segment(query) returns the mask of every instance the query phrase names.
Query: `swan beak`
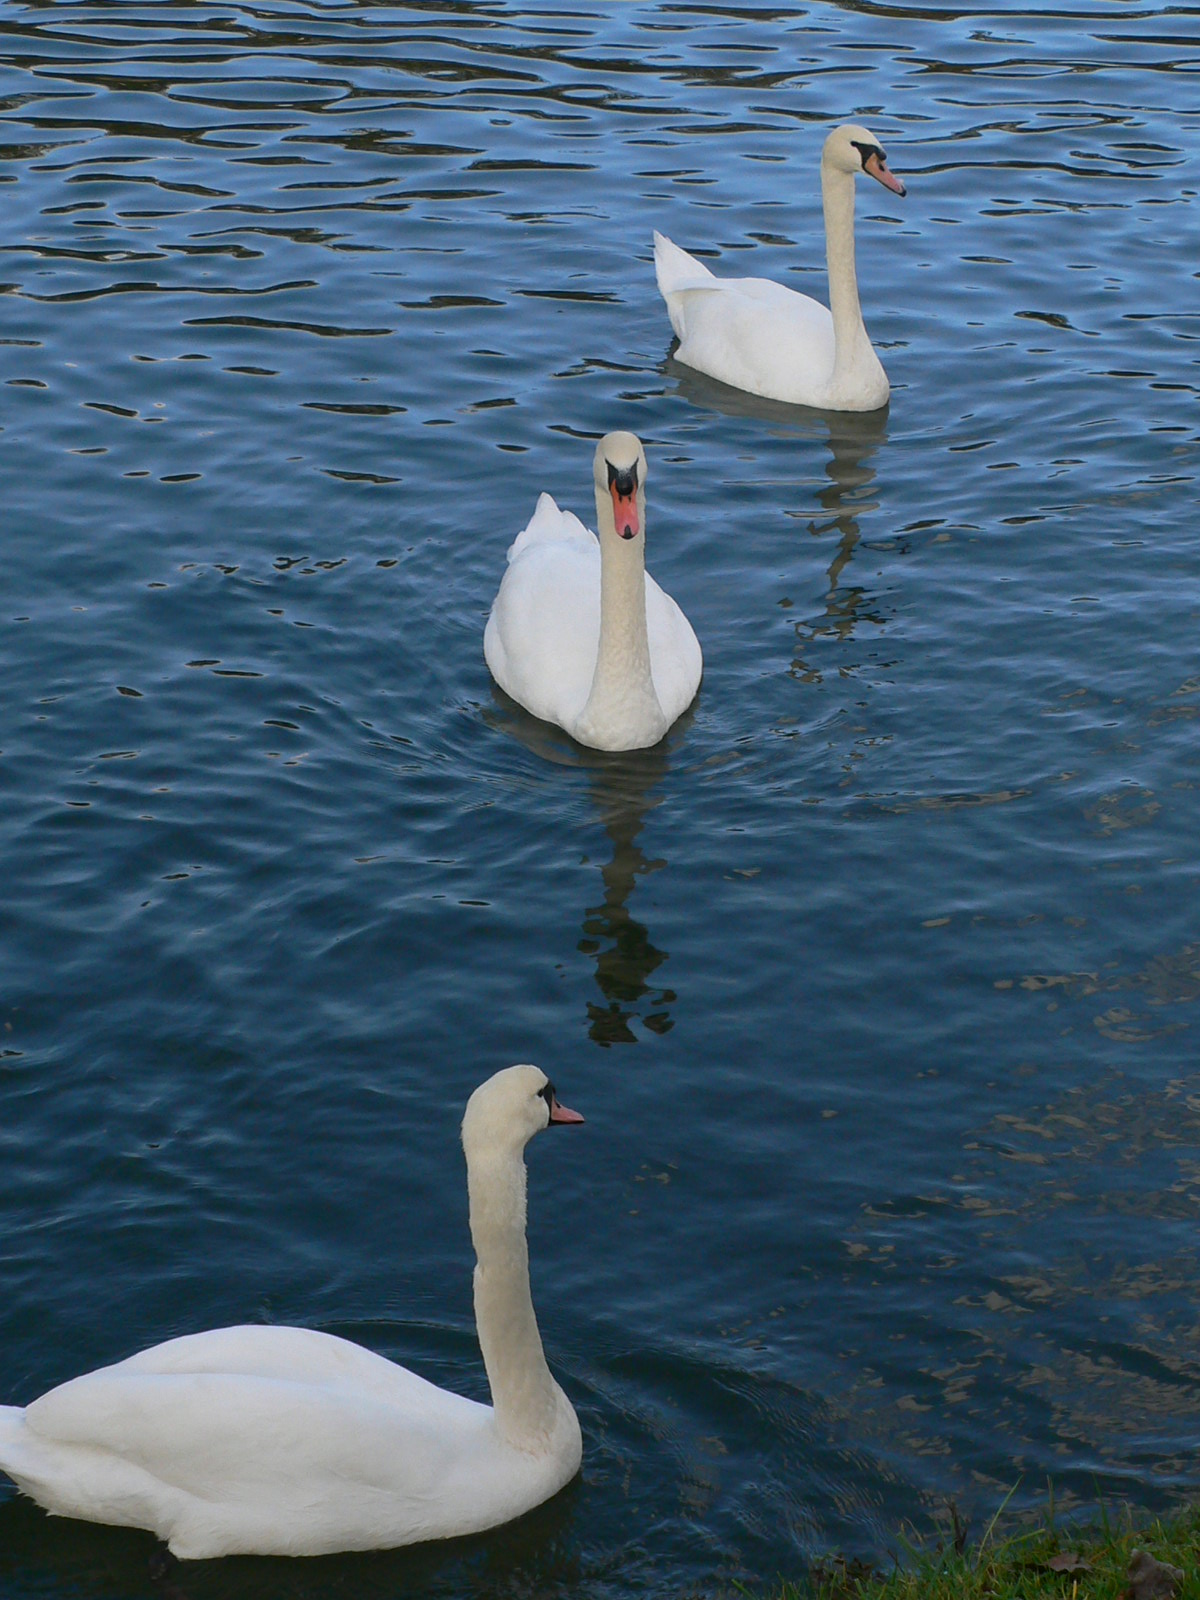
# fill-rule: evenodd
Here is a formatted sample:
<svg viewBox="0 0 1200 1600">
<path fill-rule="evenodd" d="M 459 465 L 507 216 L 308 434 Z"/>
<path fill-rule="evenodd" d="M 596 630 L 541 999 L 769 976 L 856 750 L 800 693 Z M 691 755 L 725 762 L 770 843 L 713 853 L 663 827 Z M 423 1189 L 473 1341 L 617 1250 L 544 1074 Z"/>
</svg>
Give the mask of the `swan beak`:
<svg viewBox="0 0 1200 1600">
<path fill-rule="evenodd" d="M 625 496 L 619 493 L 617 483 L 609 486 L 614 508 L 614 522 L 616 530 L 623 539 L 632 539 L 639 531 L 639 521 L 636 491 Z"/>
<path fill-rule="evenodd" d="M 586 1120 L 581 1114 L 561 1104 L 552 1093 L 550 1101 L 549 1124 L 581 1124 Z"/>
<path fill-rule="evenodd" d="M 864 170 L 889 190 L 901 197 L 906 196 L 906 188 L 903 182 L 888 169 L 884 160 L 877 153 L 871 153 L 863 163 Z"/>
</svg>

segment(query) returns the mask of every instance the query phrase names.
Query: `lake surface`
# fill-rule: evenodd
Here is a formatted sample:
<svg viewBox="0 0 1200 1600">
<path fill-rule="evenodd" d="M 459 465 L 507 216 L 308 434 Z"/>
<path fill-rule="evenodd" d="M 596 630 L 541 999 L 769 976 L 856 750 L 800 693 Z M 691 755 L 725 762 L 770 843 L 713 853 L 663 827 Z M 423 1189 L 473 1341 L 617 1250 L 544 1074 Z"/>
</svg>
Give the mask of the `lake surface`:
<svg viewBox="0 0 1200 1600">
<path fill-rule="evenodd" d="M 583 1476 L 550 1506 L 488 1538 L 379 1555 L 184 1568 L 173 1596 L 673 1596 L 765 1585 L 835 1550 L 887 1561 L 906 1529 L 936 1530 L 952 1500 L 977 1536 L 1002 1503 L 1163 1508 L 1200 1488 L 1200 1000 L 1197 166 L 1198 7 L 1074 0 L 1069 6 L 305 3 L 8 4 L 0 17 L 0 491 L 3 497 L 0 749 L 0 1398 L 14 1402 L 164 1337 L 234 1321 L 292 1322 L 344 1334 L 474 1396 L 486 1394 L 473 1330 L 459 1118 L 471 1088 L 503 1064 L 536 1061 L 588 1122 L 530 1147 L 533 1284 L 547 1353 L 583 1420 Z M 699 700 L 659 749 L 603 758 L 534 722 L 491 687 L 481 632 L 509 545 L 544 489 L 590 521 L 593 439 L 618 427 L 647 444 L 649 567 L 689 614 L 706 652 Z M 677 365 L 650 258 L 656 226 L 724 272 L 766 274 L 825 297 L 817 161 L 828 127 L 852 117 L 879 136 L 909 198 L 858 183 L 857 258 L 866 320 L 894 385 L 889 411 L 857 419 L 754 402 Z M 0 1597 L 152 1595 L 148 1536 L 54 1520 L 0 1488 Z"/>
</svg>

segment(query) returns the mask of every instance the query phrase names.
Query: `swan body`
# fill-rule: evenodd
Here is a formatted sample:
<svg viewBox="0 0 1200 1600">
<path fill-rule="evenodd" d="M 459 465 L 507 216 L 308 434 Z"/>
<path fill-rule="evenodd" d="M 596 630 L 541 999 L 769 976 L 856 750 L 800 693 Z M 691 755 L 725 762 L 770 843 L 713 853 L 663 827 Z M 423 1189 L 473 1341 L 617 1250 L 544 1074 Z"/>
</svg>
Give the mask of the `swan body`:
<svg viewBox="0 0 1200 1600">
<path fill-rule="evenodd" d="M 25 1408 L 0 1407 L 0 1466 L 22 1490 L 52 1513 L 154 1531 L 182 1560 L 239 1553 L 297 1555 L 380 1548 L 483 1531 L 528 1511 L 561 1489 L 580 1468 L 582 1438 L 574 1411 L 546 1365 L 530 1297 L 525 1226 L 524 1144 L 541 1126 L 583 1119 L 559 1104 L 543 1072 L 525 1064 L 499 1072 L 474 1092 L 463 1123 L 473 1237 L 477 1326 L 494 1403 L 488 1406 L 454 1394 L 349 1341 L 302 1327 L 239 1326 L 176 1338 L 53 1389 Z"/>
<path fill-rule="evenodd" d="M 629 432 L 606 434 L 595 451 L 594 478 L 599 538 L 545 493 L 540 496 L 533 517 L 508 550 L 508 564 L 485 627 L 484 657 L 498 685 L 535 716 L 561 726 L 582 744 L 612 752 L 655 745 L 694 699 L 702 673 L 702 653 L 693 629 L 677 604 L 644 569 L 645 455 L 639 440 Z"/>
<path fill-rule="evenodd" d="M 831 308 L 767 278 L 722 278 L 659 232 L 654 235 L 657 282 L 679 343 L 676 359 L 730 385 L 775 400 L 835 410 L 870 411 L 885 405 L 890 393 L 887 377 L 867 334 L 860 307 L 854 257 L 854 176 L 862 170 L 902 197 L 906 188 L 888 169 L 883 148 L 865 128 L 846 124 L 829 133 L 822 152 L 821 179 Z"/>
</svg>

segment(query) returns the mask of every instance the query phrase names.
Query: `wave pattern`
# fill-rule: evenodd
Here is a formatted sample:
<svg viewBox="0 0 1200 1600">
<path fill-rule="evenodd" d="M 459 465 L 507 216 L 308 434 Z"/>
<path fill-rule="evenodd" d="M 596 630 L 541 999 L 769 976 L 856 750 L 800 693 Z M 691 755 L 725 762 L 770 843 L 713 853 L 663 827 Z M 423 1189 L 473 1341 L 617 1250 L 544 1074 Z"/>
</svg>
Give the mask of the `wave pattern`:
<svg viewBox="0 0 1200 1600">
<path fill-rule="evenodd" d="M 935 1524 L 949 1498 L 984 1523 L 1016 1479 L 1015 1515 L 1053 1478 L 1060 1505 L 1194 1495 L 1197 1028 L 1194 519 L 1197 466 L 1196 47 L 1179 6 L 1078 0 L 1068 6 L 409 3 L 11 3 L 0 16 L 0 873 L 1 1396 L 21 1402 L 74 1372 L 178 1332 L 243 1319 L 289 1320 L 344 1333 L 478 1395 L 457 1120 L 470 1087 L 509 1060 L 538 1060 L 589 1117 L 574 1153 L 532 1152 L 531 1238 L 544 1339 L 585 1421 L 583 1479 L 530 1520 L 471 1545 L 271 1568 L 281 1593 L 661 1595 L 791 1572 L 832 1549 L 879 1555 L 902 1523 Z M 507 545 L 543 489 L 588 515 L 591 440 L 611 427 L 634 427 L 648 444 L 650 566 L 695 622 L 707 659 L 699 703 L 660 750 L 601 760 L 535 724 L 490 688 L 480 639 Z M 909 199 L 859 192 L 858 267 L 867 320 L 895 385 L 889 412 L 864 419 L 799 412 L 724 390 L 674 362 L 649 252 L 655 226 L 714 261 L 825 294 L 816 163 L 826 127 L 853 117 L 883 138 Z M 0 1500 L 0 1596 L 112 1595 L 144 1586 L 145 1542 L 121 1532 L 55 1525 L 11 1495 Z M 217 1596 L 262 1594 L 262 1567 L 234 1562 L 182 1583 Z"/>
</svg>

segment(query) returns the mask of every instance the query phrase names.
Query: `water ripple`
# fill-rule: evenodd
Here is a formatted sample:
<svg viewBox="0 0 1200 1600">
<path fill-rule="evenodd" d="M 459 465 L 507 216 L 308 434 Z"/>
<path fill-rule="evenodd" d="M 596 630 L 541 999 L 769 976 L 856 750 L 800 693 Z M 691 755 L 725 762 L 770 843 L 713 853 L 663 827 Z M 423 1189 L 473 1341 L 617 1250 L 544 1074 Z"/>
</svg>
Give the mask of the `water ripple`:
<svg viewBox="0 0 1200 1600">
<path fill-rule="evenodd" d="M 771 1580 L 832 1549 L 877 1555 L 904 1522 L 930 1528 L 948 1496 L 984 1523 L 1018 1476 L 1017 1515 L 1053 1476 L 1060 1505 L 1116 1496 L 1153 1508 L 1194 1491 L 1195 1077 L 1187 1054 L 1197 996 L 1193 502 L 1200 448 L 1192 215 L 1198 50 L 1175 7 L 1098 1 L 964 13 L 940 5 L 524 4 L 80 3 L 6 7 L 0 75 L 0 468 L 4 473 L 0 1056 L 0 1198 L 7 1218 L 0 1356 L 6 1400 L 175 1332 L 245 1318 L 330 1327 L 477 1395 L 457 1118 L 472 1085 L 507 1060 L 540 1060 L 590 1121 L 577 1152 L 531 1151 L 531 1243 L 545 1344 L 582 1412 L 588 1448 L 582 1481 L 520 1525 L 466 1545 L 270 1569 L 287 1591 L 625 1595 Z M 534 722 L 490 686 L 479 642 L 506 548 L 543 490 L 590 518 L 592 441 L 619 425 L 647 441 L 649 566 L 696 623 L 707 661 L 699 702 L 659 750 L 605 758 Z M 651 230 L 660 227 L 714 264 L 825 294 L 817 156 L 827 126 L 852 116 L 878 133 L 910 188 L 904 205 L 860 189 L 856 242 L 865 316 L 895 385 L 889 411 L 867 418 L 804 412 L 730 391 L 679 365 L 652 279 Z M 11 1495 L 0 1503 L 0 1595 L 111 1594 L 144 1587 L 144 1540 L 47 1520 Z M 259 1566 L 225 1562 L 196 1592 L 261 1594 Z"/>
</svg>

